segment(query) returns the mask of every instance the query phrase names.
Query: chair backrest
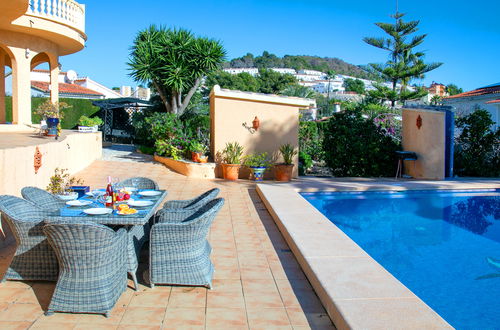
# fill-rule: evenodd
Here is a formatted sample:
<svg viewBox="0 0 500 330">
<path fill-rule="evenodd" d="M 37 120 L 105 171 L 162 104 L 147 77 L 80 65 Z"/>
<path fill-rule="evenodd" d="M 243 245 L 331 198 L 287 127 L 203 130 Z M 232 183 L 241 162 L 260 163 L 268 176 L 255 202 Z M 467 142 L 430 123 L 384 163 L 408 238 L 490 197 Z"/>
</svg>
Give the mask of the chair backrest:
<svg viewBox="0 0 500 330">
<path fill-rule="evenodd" d="M 195 212 L 184 220 L 182 222 L 187 224 L 189 223 L 207 220 L 210 224 L 224 204 L 224 198 L 217 198 L 210 201 L 201 207 Z"/>
<path fill-rule="evenodd" d="M 56 196 L 44 190 L 37 187 L 25 187 L 20 191 L 23 198 L 33 203 L 38 206 L 42 209 L 52 212 L 56 212 L 65 205 L 65 201 L 62 200 Z"/>
<path fill-rule="evenodd" d="M 36 205 L 19 197 L 6 195 L 2 195 L 0 198 L 0 212 L 2 213 L 2 217 L 9 225 L 16 239 L 17 243 L 21 246 L 31 246 L 45 240 L 45 236 L 42 231 L 43 224 L 43 220 L 48 217 L 49 213 L 43 210 Z"/>
<path fill-rule="evenodd" d="M 205 192 L 199 196 L 193 199 L 185 208 L 192 208 L 199 207 L 211 200 L 215 199 L 221 190 L 217 188 L 213 188 Z"/>
<path fill-rule="evenodd" d="M 110 228 L 103 225 L 87 222 L 77 222 L 69 220 L 65 221 L 56 221 L 47 223 L 43 229 L 52 247 L 58 256 L 61 268 L 76 269 L 83 269 L 88 268 L 97 269 L 108 264 L 110 253 L 116 253 L 115 244 L 117 237 L 117 233 Z M 102 271 L 107 271 L 103 268 Z"/>
<path fill-rule="evenodd" d="M 159 188 L 158 184 L 153 180 L 148 178 L 142 177 L 132 177 L 134 178 L 129 178 L 122 181 L 117 184 L 117 188 L 132 187 L 134 187 L 140 189 L 151 189 L 158 190 Z"/>
</svg>

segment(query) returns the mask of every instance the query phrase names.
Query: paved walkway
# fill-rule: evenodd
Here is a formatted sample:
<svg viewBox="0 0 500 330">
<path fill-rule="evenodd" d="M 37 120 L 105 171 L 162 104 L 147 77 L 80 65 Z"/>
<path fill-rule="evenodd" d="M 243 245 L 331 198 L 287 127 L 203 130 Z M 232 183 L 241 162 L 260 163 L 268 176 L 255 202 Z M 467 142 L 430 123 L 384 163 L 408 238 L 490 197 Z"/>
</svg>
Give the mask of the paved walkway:
<svg viewBox="0 0 500 330">
<path fill-rule="evenodd" d="M 99 160 L 78 174 L 91 188 L 104 186 L 108 175 L 122 179 L 134 176 L 145 176 L 155 179 L 162 189 L 168 189 L 167 199 L 187 199 L 213 187 L 219 187 L 226 203 L 213 224 L 209 238 L 213 248 L 212 259 L 215 265 L 214 289 L 162 286 L 151 289 L 143 282 L 138 292 L 132 291 L 132 282 L 112 311 L 109 320 L 100 315 L 70 314 L 60 313 L 47 317 L 42 314 L 49 304 L 54 287 L 54 283 L 8 281 L 0 285 L 0 329 L 118 329 L 311 329 L 334 329 L 329 318 L 271 217 L 256 194 L 254 183 L 243 180 L 236 183 L 219 180 L 190 179 L 170 171 L 160 164 L 147 161 L 113 161 Z M 8 264 L 13 250 L 12 246 L 0 251 L 0 271 L 4 271 Z M 142 280 L 142 273 L 147 267 L 147 251 L 143 249 L 143 257 L 138 276 Z M 113 157 L 121 158 L 119 149 Z"/>
</svg>

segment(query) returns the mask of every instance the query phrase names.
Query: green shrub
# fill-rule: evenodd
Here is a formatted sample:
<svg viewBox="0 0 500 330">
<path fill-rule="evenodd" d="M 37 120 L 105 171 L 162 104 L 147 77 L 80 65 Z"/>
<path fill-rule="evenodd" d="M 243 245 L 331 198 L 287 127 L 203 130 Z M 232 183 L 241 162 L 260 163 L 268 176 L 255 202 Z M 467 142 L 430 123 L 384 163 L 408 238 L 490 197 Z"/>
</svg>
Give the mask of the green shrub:
<svg viewBox="0 0 500 330">
<path fill-rule="evenodd" d="M 77 127 L 79 118 L 83 115 L 90 117 L 99 111 L 100 108 L 92 105 L 92 100 L 88 99 L 60 98 L 60 103 L 66 103 L 71 107 L 63 110 L 62 109 L 63 119 L 60 126 L 64 129 L 73 129 Z M 33 113 L 42 104 L 49 98 L 37 97 L 32 97 L 31 102 L 32 123 L 39 123 L 41 119 L 41 116 Z M 6 121 L 12 122 L 12 96 L 6 96 Z"/>
<path fill-rule="evenodd" d="M 233 142 L 231 143 L 226 143 L 225 149 L 222 151 L 223 159 L 224 163 L 229 164 L 240 164 L 241 162 L 241 157 L 243 153 L 243 147 L 237 142 Z"/>
<path fill-rule="evenodd" d="M 455 139 L 455 147 L 454 170 L 455 174 L 462 176 L 495 177 L 500 177 L 500 129 L 492 130 L 493 121 L 490 114 L 485 110 L 477 109 L 469 115 L 456 119 L 456 126 L 460 132 L 459 136 Z"/>
<path fill-rule="evenodd" d="M 385 135 L 383 131 L 374 124 L 372 120 L 363 118 L 360 111 L 347 111 L 345 112 L 336 114 L 327 122 L 324 133 L 323 146 L 327 166 L 330 167 L 334 176 L 356 176 L 373 177 L 392 176 L 396 172 L 395 151 L 400 150 L 400 145 L 394 141 L 391 137 Z"/>
<path fill-rule="evenodd" d="M 323 131 L 325 123 L 323 122 L 305 121 L 301 121 L 299 127 L 299 151 L 304 153 L 310 156 L 310 158 L 316 161 L 320 161 L 324 159 L 324 155 L 322 146 L 323 136 Z"/>
<path fill-rule="evenodd" d="M 101 119 L 98 117 L 88 118 L 90 117 L 85 116 L 81 116 L 78 122 L 79 125 L 84 126 L 92 127 L 97 125 L 98 126 L 102 125 L 103 123 L 102 119 Z"/>
<path fill-rule="evenodd" d="M 299 175 L 305 175 L 307 170 L 308 170 L 312 167 L 313 163 L 311 157 L 306 153 L 302 151 L 300 151 L 299 154 Z"/>
<path fill-rule="evenodd" d="M 268 157 L 267 151 L 263 153 L 255 153 L 247 155 L 243 158 L 243 164 L 248 167 L 263 167 L 267 168 L 272 166 L 272 165 Z"/>
</svg>

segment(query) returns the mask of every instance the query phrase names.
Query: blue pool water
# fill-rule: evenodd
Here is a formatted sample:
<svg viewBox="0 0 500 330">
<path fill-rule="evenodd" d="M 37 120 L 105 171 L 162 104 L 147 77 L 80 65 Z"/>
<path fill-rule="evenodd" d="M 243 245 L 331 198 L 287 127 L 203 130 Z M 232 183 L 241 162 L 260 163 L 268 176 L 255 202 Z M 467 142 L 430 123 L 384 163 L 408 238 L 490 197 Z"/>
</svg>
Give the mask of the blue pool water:
<svg viewBox="0 0 500 330">
<path fill-rule="evenodd" d="M 302 195 L 370 255 L 453 326 L 459 329 L 500 329 L 500 190 L 482 191 L 426 191 L 400 192 L 304 193 Z"/>
</svg>

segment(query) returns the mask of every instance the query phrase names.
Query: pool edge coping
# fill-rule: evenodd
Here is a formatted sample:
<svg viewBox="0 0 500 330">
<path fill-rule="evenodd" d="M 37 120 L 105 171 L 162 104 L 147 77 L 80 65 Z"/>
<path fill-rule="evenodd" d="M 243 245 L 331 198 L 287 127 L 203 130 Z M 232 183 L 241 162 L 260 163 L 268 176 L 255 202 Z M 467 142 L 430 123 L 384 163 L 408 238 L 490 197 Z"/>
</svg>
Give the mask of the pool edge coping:
<svg viewBox="0 0 500 330">
<path fill-rule="evenodd" d="M 336 327 L 340 329 L 363 328 L 427 328 L 454 329 L 446 321 L 377 262 L 299 194 L 300 188 L 279 184 L 258 184 L 255 189 L 273 218 Z M 330 251 L 318 250 L 318 235 L 329 239 L 319 244 L 326 247 L 330 246 Z M 369 283 L 371 278 L 359 270 L 367 270 L 377 276 L 376 282 Z M 339 279 L 330 277 L 333 270 L 339 275 Z M 302 221 L 305 217 L 315 220 L 306 224 Z M 354 267 L 341 267 L 346 263 Z"/>
</svg>

